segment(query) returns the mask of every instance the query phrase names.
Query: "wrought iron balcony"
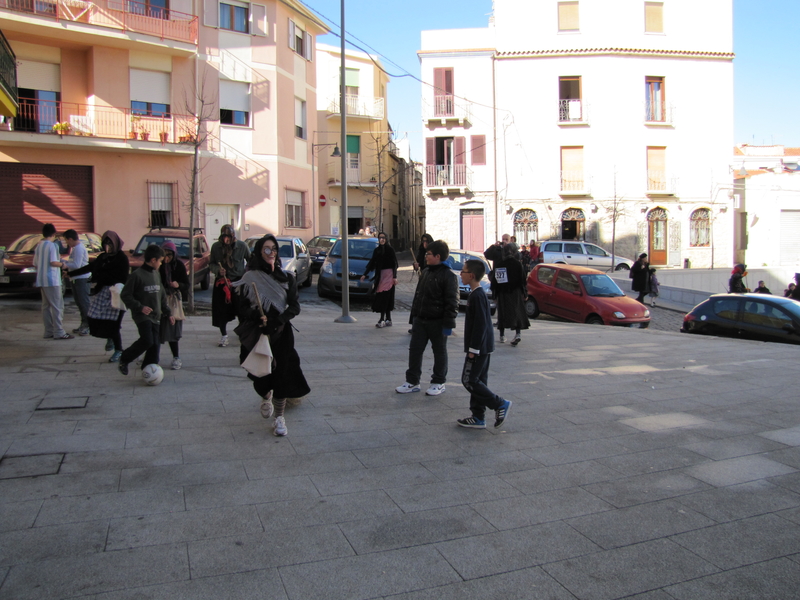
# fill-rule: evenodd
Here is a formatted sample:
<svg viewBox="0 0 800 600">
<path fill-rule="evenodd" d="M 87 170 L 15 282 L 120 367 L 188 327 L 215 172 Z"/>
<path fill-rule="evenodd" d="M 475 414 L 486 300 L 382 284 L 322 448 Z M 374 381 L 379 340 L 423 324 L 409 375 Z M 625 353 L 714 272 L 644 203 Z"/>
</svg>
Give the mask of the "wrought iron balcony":
<svg viewBox="0 0 800 600">
<path fill-rule="evenodd" d="M 454 189 L 471 189 L 471 171 L 465 164 L 459 164 L 455 165 L 426 165 L 426 187 L 432 190 L 439 189 L 443 190 Z"/>
<path fill-rule="evenodd" d="M 134 0 L 0 0 L 0 10 L 7 10 L 28 15 L 33 15 L 57 21 L 70 21 L 143 34 L 197 45 L 198 27 L 198 20 L 196 16 Z"/>
<path fill-rule="evenodd" d="M 16 112 L 18 105 L 18 95 L 16 73 L 16 58 L 14 53 L 7 41 L 4 35 L 0 31 L 0 96 L 0 114 L 8 116 L 13 116 Z"/>
<path fill-rule="evenodd" d="M 560 186 L 560 195 L 573 195 L 577 196 L 584 195 L 590 195 L 591 191 L 591 177 L 585 174 L 583 170 L 576 171 L 571 169 L 570 171 L 561 171 Z"/>
<path fill-rule="evenodd" d="M 647 170 L 646 195 L 677 195 L 677 188 L 678 178 L 665 171 L 659 170 Z"/>
<path fill-rule="evenodd" d="M 423 119 L 427 121 L 438 120 L 443 124 L 449 121 L 458 121 L 461 125 L 472 122 L 472 103 L 452 95 L 435 95 L 432 106 L 427 100 L 424 101 L 423 112 Z"/>
<path fill-rule="evenodd" d="M 384 98 L 375 98 L 349 94 L 345 96 L 345 107 L 347 116 L 359 117 L 363 117 L 371 119 L 383 119 L 385 114 L 384 107 Z M 330 100 L 328 112 L 335 116 L 333 113 L 340 114 L 340 96 L 337 95 Z"/>
<path fill-rule="evenodd" d="M 645 102 L 645 122 L 649 125 L 673 125 L 673 106 L 661 103 Z"/>
<path fill-rule="evenodd" d="M 560 124 L 572 123 L 579 124 L 584 124 L 588 123 L 588 107 L 585 102 L 579 99 L 560 99 L 558 102 L 558 119 Z"/>
</svg>

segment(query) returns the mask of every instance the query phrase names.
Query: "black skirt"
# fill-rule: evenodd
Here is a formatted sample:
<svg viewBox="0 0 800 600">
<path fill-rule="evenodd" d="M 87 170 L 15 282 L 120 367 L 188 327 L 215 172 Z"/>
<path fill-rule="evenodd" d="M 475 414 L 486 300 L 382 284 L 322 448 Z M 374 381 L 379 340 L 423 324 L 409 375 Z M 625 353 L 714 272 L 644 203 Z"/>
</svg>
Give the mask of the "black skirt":
<svg viewBox="0 0 800 600">
<path fill-rule="evenodd" d="M 212 293 L 212 327 L 221 327 L 237 318 L 235 291 L 231 289 L 231 299 L 226 303 L 226 296 L 224 286 L 220 286 L 215 284 Z"/>
</svg>

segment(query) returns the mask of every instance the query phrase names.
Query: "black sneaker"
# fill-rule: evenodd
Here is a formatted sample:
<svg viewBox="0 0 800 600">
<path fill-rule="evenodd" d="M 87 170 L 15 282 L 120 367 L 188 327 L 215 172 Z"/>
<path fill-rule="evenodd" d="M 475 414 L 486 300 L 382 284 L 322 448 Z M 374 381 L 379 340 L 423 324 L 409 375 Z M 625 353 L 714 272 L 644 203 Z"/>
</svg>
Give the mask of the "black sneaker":
<svg viewBox="0 0 800 600">
<path fill-rule="evenodd" d="M 125 363 L 120 361 L 118 367 L 118 371 L 119 369 L 120 373 L 126 376 L 129 374 L 128 363 Z"/>
<path fill-rule="evenodd" d="M 473 416 L 463 419 L 458 419 L 457 424 L 462 427 L 468 428 L 485 429 L 485 421 L 477 419 Z"/>
<path fill-rule="evenodd" d="M 512 340 L 510 344 L 512 347 L 516 347 L 521 341 L 521 337 L 518 335 L 517 334 L 513 340 Z"/>
<path fill-rule="evenodd" d="M 499 428 L 503 424 L 507 417 L 511 406 L 512 402 L 508 400 L 504 400 L 502 406 L 495 411 L 496 415 L 496 420 L 494 426 L 495 428 Z"/>
<path fill-rule="evenodd" d="M 114 350 L 114 345 L 113 340 L 109 339 L 107 339 L 105 346 L 105 351 L 110 351 Z"/>
</svg>

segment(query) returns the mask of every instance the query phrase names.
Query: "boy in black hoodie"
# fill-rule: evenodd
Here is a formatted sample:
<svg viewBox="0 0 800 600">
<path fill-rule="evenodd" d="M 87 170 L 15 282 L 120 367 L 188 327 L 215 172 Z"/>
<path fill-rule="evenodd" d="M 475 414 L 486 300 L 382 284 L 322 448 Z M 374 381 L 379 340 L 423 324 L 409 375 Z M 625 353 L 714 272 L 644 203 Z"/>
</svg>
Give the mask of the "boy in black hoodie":
<svg viewBox="0 0 800 600">
<path fill-rule="evenodd" d="M 481 260 L 467 260 L 461 272 L 462 283 L 470 286 L 471 290 L 467 303 L 464 337 L 465 364 L 462 373 L 462 384 L 470 393 L 470 403 L 471 417 L 456 420 L 459 426 L 467 428 L 485 429 L 485 412 L 487 408 L 495 411 L 496 419 L 493 427 L 498 428 L 504 423 L 512 402 L 504 399 L 493 393 L 488 387 L 488 374 L 491 353 L 495 350 L 489 301 L 479 283 L 485 274 L 485 266 Z"/>
<path fill-rule="evenodd" d="M 161 280 L 159 269 L 164 257 L 164 251 L 158 245 L 149 245 L 144 252 L 144 264 L 130 275 L 120 295 L 121 299 L 130 310 L 139 332 L 139 338 L 133 344 L 123 351 L 119 361 L 119 371 L 124 375 L 128 375 L 128 365 L 145 352 L 142 368 L 159 362 L 160 346 L 159 333 L 162 313 L 169 318 L 170 324 L 174 326 L 174 319 L 171 315 Z"/>
</svg>

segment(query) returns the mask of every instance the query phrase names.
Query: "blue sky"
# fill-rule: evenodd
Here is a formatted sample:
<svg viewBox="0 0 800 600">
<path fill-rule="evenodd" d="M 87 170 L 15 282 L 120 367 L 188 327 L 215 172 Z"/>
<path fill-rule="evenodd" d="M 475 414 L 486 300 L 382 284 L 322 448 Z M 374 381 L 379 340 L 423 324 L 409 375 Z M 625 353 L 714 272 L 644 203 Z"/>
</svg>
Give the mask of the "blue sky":
<svg viewBox="0 0 800 600">
<path fill-rule="evenodd" d="M 790 40 L 797 38 L 800 0 L 770 0 L 764 3 L 753 0 L 734 0 L 734 84 L 734 143 L 800 145 L 800 118 L 798 114 L 800 91 L 797 45 Z M 394 77 L 408 73 L 419 78 L 419 63 L 416 53 L 419 48 L 421 30 L 486 27 L 492 6 L 492 0 L 409 0 L 379 3 L 372 0 L 345 0 L 347 37 L 367 51 L 381 55 L 384 68 Z M 420 113 L 420 83 L 408 76 L 392 78 L 389 88 L 388 110 L 391 125 L 400 138 L 407 134 L 411 141 L 412 159 L 421 160 L 422 139 Z M 330 23 L 338 35 L 341 6 L 340 0 L 303 0 L 305 4 Z M 714 90 L 698 90 L 698 101 L 713 110 Z M 324 43 L 339 46 L 339 38 L 331 35 L 319 39 Z"/>
</svg>

